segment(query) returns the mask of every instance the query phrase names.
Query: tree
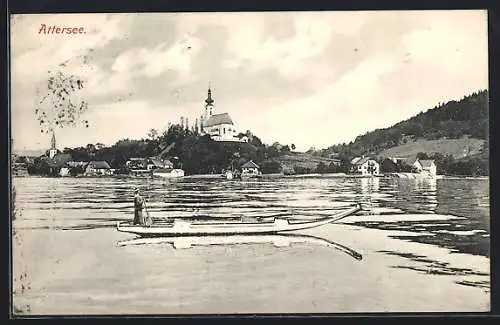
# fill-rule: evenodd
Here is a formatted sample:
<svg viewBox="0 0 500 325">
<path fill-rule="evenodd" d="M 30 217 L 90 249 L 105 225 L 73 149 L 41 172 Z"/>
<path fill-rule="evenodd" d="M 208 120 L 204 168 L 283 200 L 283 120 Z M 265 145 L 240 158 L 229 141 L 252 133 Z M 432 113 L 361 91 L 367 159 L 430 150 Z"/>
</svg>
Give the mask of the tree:
<svg viewBox="0 0 500 325">
<path fill-rule="evenodd" d="M 64 70 L 69 61 L 59 64 L 56 71 L 52 70 L 48 70 L 47 85 L 43 88 L 47 90 L 42 92 L 39 86 L 37 89 L 37 100 L 35 106 L 35 115 L 39 123 L 41 133 L 52 133 L 57 128 L 63 128 L 69 126 L 75 126 L 80 123 L 89 128 L 89 122 L 81 117 L 88 109 L 88 102 L 83 98 L 82 91 L 84 87 L 85 80 Z M 85 56 L 78 56 L 75 60 L 87 57 Z"/>
<path fill-rule="evenodd" d="M 291 150 L 295 150 L 296 148 L 295 144 L 292 143 L 291 146 Z"/>
<path fill-rule="evenodd" d="M 286 145 L 282 147 L 280 151 L 281 153 L 285 154 L 290 152 L 290 147 L 287 145 Z"/>
<path fill-rule="evenodd" d="M 158 138 L 159 134 L 158 130 L 157 130 L 153 128 L 151 128 L 148 133 L 148 138 L 151 140 L 156 140 Z"/>
<path fill-rule="evenodd" d="M 88 153 L 95 153 L 96 149 L 95 145 L 93 144 L 87 144 L 86 149 Z"/>
</svg>

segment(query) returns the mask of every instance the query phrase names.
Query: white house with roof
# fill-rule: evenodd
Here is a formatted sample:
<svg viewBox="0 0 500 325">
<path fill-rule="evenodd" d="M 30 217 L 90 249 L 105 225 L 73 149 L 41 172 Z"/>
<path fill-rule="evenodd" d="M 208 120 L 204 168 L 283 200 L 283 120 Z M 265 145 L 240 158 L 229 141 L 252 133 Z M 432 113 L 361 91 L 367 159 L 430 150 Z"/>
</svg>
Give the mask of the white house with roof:
<svg viewBox="0 0 500 325">
<path fill-rule="evenodd" d="M 112 175 L 114 171 L 106 161 L 90 161 L 85 169 L 85 175 L 90 176 Z"/>
<path fill-rule="evenodd" d="M 417 156 L 413 156 L 406 158 L 390 158 L 393 162 L 397 164 L 398 162 L 406 165 L 412 167 L 412 173 L 426 174 L 432 176 L 437 175 L 437 167 L 434 160 L 419 160 Z"/>
<path fill-rule="evenodd" d="M 223 113 L 215 114 L 214 100 L 212 96 L 211 88 L 209 86 L 208 92 L 208 96 L 205 102 L 205 110 L 200 119 L 200 129 L 202 134 L 208 134 L 213 140 L 218 141 L 244 142 L 248 142 L 248 138 L 246 136 L 242 137 L 238 137 L 239 132 L 237 130 L 235 124 L 228 113 Z"/>
<path fill-rule="evenodd" d="M 380 166 L 378 162 L 374 160 L 369 157 L 357 157 L 351 160 L 352 169 L 352 172 L 363 175 L 379 175 L 380 173 Z"/>
<path fill-rule="evenodd" d="M 437 167 L 433 160 L 420 160 L 420 165 L 421 163 L 422 168 L 421 172 L 424 173 L 434 176 L 437 174 Z"/>
<path fill-rule="evenodd" d="M 260 168 L 256 163 L 251 160 L 241 166 L 241 173 L 242 177 L 246 177 L 245 176 L 249 177 L 256 176 L 260 176 L 261 174 Z"/>
</svg>

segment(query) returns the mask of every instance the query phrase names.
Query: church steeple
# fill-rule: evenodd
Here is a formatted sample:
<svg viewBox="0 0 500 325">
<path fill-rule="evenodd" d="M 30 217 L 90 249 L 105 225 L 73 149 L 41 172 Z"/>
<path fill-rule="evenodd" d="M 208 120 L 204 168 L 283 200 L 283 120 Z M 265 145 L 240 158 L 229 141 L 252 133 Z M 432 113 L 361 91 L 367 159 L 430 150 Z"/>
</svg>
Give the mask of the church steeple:
<svg viewBox="0 0 500 325">
<path fill-rule="evenodd" d="M 214 104 L 214 99 L 212 98 L 211 83 L 209 83 L 208 94 L 207 98 L 205 101 L 206 105 L 205 106 L 205 119 L 207 119 L 215 113 Z"/>
<path fill-rule="evenodd" d="M 56 150 L 56 143 L 55 132 L 52 132 L 51 144 L 51 148 L 52 150 Z"/>
<path fill-rule="evenodd" d="M 206 100 L 205 101 L 207 105 L 208 107 L 208 105 L 213 106 L 214 100 L 212 98 L 211 85 L 209 82 L 208 95 L 208 96 Z"/>
<path fill-rule="evenodd" d="M 49 151 L 49 158 L 51 159 L 55 158 L 54 157 L 57 153 L 56 142 L 55 133 L 53 130 L 52 134 L 51 143 L 51 147 Z"/>
</svg>

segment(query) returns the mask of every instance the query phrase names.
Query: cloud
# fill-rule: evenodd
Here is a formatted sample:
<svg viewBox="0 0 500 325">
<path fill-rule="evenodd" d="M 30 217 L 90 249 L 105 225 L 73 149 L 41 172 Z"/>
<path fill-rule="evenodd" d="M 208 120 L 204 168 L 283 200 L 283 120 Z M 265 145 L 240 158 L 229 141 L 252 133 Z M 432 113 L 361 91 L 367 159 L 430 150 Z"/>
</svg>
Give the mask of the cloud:
<svg viewBox="0 0 500 325">
<path fill-rule="evenodd" d="M 200 40 L 194 37 L 188 37 L 180 40 L 170 46 L 166 43 L 162 43 L 152 48 L 133 48 L 124 52 L 117 57 L 111 68 L 112 72 L 123 73 L 130 73 L 137 77 L 156 78 L 168 71 L 177 72 L 179 81 L 187 82 L 192 72 L 191 66 L 193 57 L 200 51 L 202 45 Z"/>
<path fill-rule="evenodd" d="M 241 42 L 241 32 L 232 28 L 228 43 L 228 49 L 231 55 L 223 64 L 229 68 L 236 68 L 243 67 L 254 72 L 271 68 L 278 69 L 286 78 L 299 78 L 308 73 L 309 67 L 303 63 L 317 57 L 327 49 L 334 35 L 350 36 L 360 29 L 364 23 L 364 19 L 356 14 L 337 13 L 337 14 L 317 12 L 309 13 L 304 12 L 291 15 L 295 32 L 292 37 L 278 39 L 272 35 L 268 36 L 261 27 L 261 22 L 255 21 L 244 33 L 245 42 Z"/>
<path fill-rule="evenodd" d="M 87 15 L 83 14 L 41 14 L 39 15 L 20 15 L 16 22 L 12 25 L 11 34 L 11 56 L 12 60 L 11 73 L 13 82 L 21 83 L 27 79 L 34 81 L 38 81 L 43 79 L 47 70 L 56 68 L 59 64 L 71 59 L 88 53 L 88 50 L 105 46 L 113 40 L 124 38 L 126 35 L 134 16 L 129 14 L 120 14 L 116 15 L 98 14 Z M 54 25 L 64 27 L 84 27 L 87 34 L 38 34 L 41 24 L 48 26 Z M 32 68 L 35 61 L 37 64 L 36 69 Z"/>
</svg>

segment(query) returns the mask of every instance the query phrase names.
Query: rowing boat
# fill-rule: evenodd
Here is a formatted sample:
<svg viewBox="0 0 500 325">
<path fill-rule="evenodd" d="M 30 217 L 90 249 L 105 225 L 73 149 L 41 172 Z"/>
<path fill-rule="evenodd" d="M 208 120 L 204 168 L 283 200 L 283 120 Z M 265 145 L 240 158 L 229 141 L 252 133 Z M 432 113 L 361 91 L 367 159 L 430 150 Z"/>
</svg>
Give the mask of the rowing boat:
<svg viewBox="0 0 500 325">
<path fill-rule="evenodd" d="M 163 223 L 154 224 L 149 227 L 134 225 L 129 222 L 117 224 L 117 230 L 121 232 L 130 233 L 145 237 L 187 236 L 195 236 L 236 235 L 273 234 L 313 228 L 337 221 L 355 213 L 362 209 L 359 203 L 345 210 L 328 217 L 318 219 L 311 221 L 292 221 L 280 218 L 273 218 L 272 220 L 265 222 L 250 223 L 229 221 L 203 222 L 190 222 L 178 219 L 171 223 Z"/>
</svg>

